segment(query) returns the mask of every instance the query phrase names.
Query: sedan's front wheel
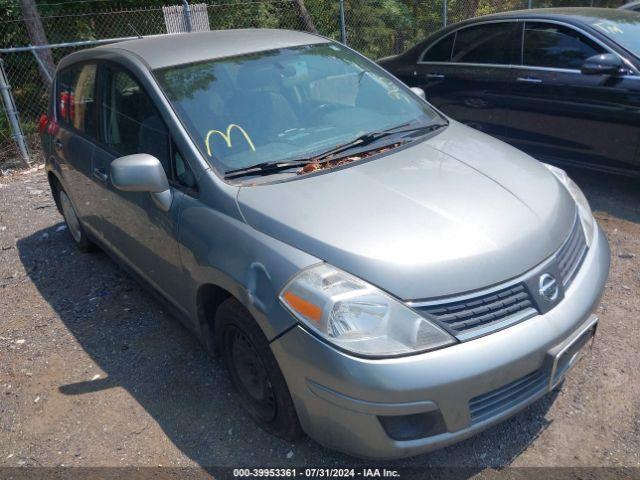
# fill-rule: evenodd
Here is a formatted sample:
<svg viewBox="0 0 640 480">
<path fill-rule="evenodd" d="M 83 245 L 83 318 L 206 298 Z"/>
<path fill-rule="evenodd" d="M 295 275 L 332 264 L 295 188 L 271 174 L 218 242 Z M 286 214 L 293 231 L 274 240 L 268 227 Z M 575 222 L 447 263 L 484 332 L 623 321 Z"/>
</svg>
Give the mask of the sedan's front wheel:
<svg viewBox="0 0 640 480">
<path fill-rule="evenodd" d="M 230 374 L 231 380 L 238 393 L 240 403 L 261 428 L 270 433 L 286 440 L 293 440 L 301 436 L 302 432 L 294 406 L 287 385 L 262 331 L 250 314 L 235 298 L 230 298 L 221 304 L 216 313 L 216 332 L 222 356 Z"/>
</svg>

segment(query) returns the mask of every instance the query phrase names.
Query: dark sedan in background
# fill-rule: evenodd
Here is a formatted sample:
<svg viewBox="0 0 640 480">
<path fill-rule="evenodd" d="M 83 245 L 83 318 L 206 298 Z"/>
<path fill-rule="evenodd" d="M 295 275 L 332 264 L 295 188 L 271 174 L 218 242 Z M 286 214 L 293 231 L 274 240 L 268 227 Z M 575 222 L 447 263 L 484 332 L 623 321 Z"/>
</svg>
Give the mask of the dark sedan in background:
<svg viewBox="0 0 640 480">
<path fill-rule="evenodd" d="M 625 10 L 629 10 L 633 11 L 640 12 L 640 0 L 636 0 L 638 1 L 633 1 L 623 5 L 618 8 Z"/>
<path fill-rule="evenodd" d="M 504 140 L 542 161 L 575 165 L 640 177 L 640 13 L 616 9 L 566 8 L 517 11 L 476 18 L 450 26 L 400 55 L 383 59 L 378 62 L 411 87 L 422 87 L 431 103 L 459 121 Z"/>
</svg>

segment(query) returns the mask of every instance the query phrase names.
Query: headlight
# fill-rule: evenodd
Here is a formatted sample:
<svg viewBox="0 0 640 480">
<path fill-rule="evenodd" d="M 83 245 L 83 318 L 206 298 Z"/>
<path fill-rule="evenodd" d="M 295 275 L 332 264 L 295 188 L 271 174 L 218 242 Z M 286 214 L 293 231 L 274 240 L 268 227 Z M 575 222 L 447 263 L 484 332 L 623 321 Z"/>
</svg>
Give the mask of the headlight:
<svg viewBox="0 0 640 480">
<path fill-rule="evenodd" d="M 569 177 L 565 171 L 556 167 L 543 163 L 560 181 L 567 189 L 575 201 L 577 205 L 579 215 L 585 235 L 587 246 L 590 247 L 593 240 L 595 229 L 595 221 L 589 203 L 581 190 L 575 182 Z"/>
<path fill-rule="evenodd" d="M 321 264 L 302 271 L 285 286 L 279 297 L 284 306 L 305 325 L 334 345 L 359 355 L 370 356 L 395 356 L 440 348 L 456 342 L 448 333 L 379 289 L 353 276 L 326 264 Z"/>
</svg>

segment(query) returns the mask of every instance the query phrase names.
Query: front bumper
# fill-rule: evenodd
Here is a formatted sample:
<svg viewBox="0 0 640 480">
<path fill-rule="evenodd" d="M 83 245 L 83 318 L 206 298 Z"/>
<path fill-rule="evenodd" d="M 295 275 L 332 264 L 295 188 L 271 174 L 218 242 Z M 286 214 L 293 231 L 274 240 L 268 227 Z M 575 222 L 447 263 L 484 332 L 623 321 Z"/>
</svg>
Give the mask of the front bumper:
<svg viewBox="0 0 640 480">
<path fill-rule="evenodd" d="M 609 272 L 610 250 L 600 227 L 580 270 L 566 293 L 563 301 L 550 311 L 490 335 L 424 354 L 390 359 L 362 359 L 338 351 L 301 327 L 296 327 L 272 343 L 272 349 L 285 377 L 302 426 L 308 435 L 323 445 L 358 457 L 379 458 L 406 457 L 446 446 L 469 437 L 511 416 L 545 394 L 559 382 L 550 380 L 554 355 L 561 351 L 595 320 L 592 314 L 598 304 Z M 395 440 L 383 427 L 379 417 L 412 415 L 439 411 L 444 424 L 441 433 L 408 440 Z M 495 391 L 512 389 L 526 383 L 529 389 L 519 388 L 521 395 L 481 415 L 472 415 L 472 406 Z"/>
</svg>

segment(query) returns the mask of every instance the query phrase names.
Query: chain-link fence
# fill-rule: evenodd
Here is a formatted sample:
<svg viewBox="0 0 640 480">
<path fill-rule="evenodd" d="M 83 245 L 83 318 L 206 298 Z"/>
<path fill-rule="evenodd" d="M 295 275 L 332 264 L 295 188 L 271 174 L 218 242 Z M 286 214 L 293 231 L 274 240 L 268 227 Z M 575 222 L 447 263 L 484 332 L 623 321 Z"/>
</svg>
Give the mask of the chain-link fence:
<svg viewBox="0 0 640 480">
<path fill-rule="evenodd" d="M 114 7 L 120 3 L 95 0 L 75 0 L 71 14 L 67 3 L 64 10 L 58 10 L 62 4 L 40 4 L 40 17 L 22 17 L 17 4 L 10 4 L 5 12 L 0 12 L 0 57 L 9 85 L 0 88 L 11 94 L 16 109 L 3 100 L 0 115 L 0 168 L 7 168 L 21 161 L 21 150 L 15 136 L 23 134 L 30 159 L 39 161 L 37 128 L 38 120 L 47 107 L 49 82 L 47 78 L 63 56 L 103 39 L 113 39 L 166 33 L 173 30 L 165 19 L 164 7 L 184 4 L 177 0 L 167 0 L 166 4 L 156 1 L 148 6 L 136 1 L 136 8 Z M 260 0 L 256 1 L 220 0 L 225 3 L 206 2 L 192 13 L 207 16 L 201 19 L 211 30 L 235 28 L 282 28 L 315 30 L 321 34 L 337 40 L 345 39 L 347 44 L 373 59 L 400 52 L 444 26 L 474 16 L 515 9 L 557 6 L 619 6 L 623 0 Z M 27 48 L 34 36 L 34 27 L 40 20 L 45 38 L 38 41 L 51 47 L 32 50 Z M 20 131 L 16 132 L 11 125 L 11 116 L 19 122 Z"/>
</svg>

